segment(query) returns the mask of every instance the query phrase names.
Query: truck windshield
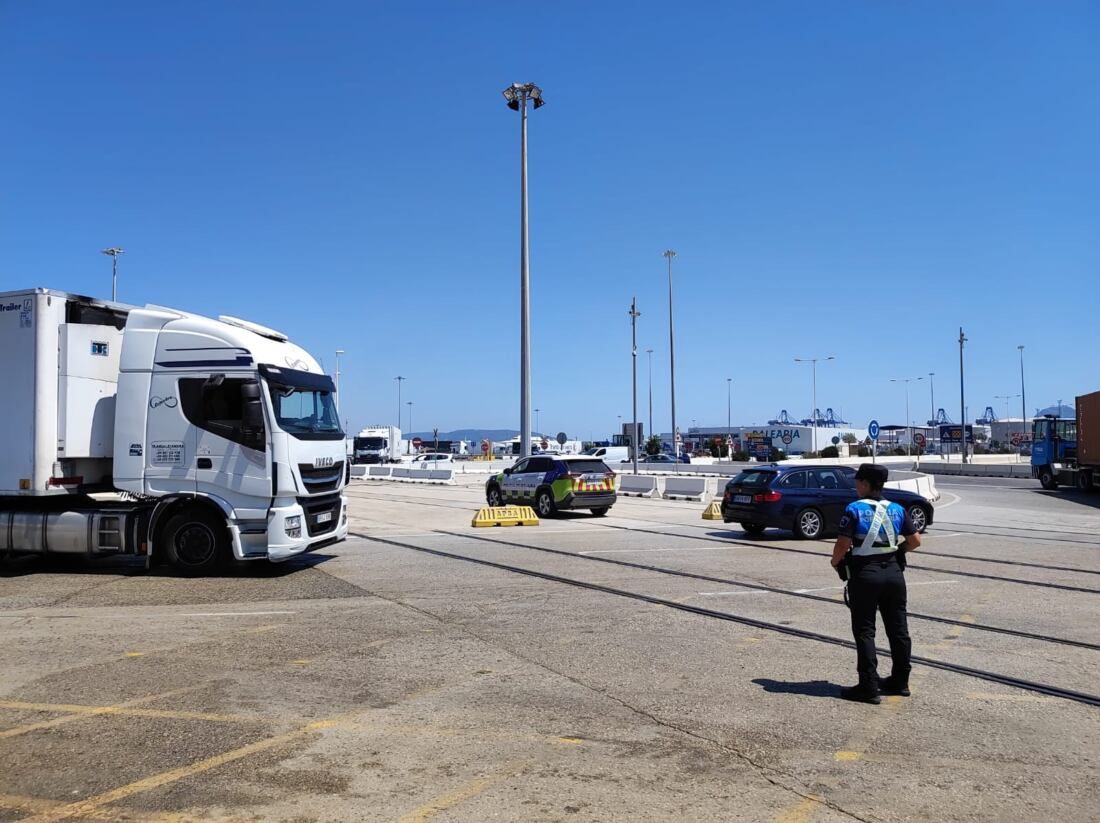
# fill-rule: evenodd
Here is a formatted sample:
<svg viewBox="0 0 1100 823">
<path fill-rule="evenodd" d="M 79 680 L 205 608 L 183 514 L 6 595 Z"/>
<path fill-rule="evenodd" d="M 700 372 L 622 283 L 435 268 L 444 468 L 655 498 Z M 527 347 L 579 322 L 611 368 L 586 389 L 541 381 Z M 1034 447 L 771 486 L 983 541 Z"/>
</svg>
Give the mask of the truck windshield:
<svg viewBox="0 0 1100 823">
<path fill-rule="evenodd" d="M 386 444 L 385 438 L 379 437 L 355 437 L 355 449 L 366 449 L 375 450 L 385 448 Z"/>
<path fill-rule="evenodd" d="M 295 370 L 269 366 L 261 364 L 260 371 L 269 384 L 276 422 L 282 430 L 301 440 L 337 440 L 344 439 L 334 399 L 334 386 L 329 376 Z"/>
</svg>

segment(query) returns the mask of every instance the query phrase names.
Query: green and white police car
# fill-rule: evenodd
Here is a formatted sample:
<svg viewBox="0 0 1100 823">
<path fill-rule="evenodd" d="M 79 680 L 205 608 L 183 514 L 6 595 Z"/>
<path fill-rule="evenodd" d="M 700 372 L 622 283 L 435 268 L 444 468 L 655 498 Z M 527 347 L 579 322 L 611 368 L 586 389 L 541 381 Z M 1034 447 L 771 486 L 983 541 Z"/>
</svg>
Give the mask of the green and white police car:
<svg viewBox="0 0 1100 823">
<path fill-rule="evenodd" d="M 489 478 L 486 484 L 486 500 L 491 507 L 512 503 L 532 505 L 540 518 L 552 517 L 557 511 L 569 509 L 590 509 L 595 516 L 604 516 L 616 501 L 616 474 L 599 458 L 584 455 L 572 456 L 535 455 L 520 460 L 513 466 Z"/>
</svg>

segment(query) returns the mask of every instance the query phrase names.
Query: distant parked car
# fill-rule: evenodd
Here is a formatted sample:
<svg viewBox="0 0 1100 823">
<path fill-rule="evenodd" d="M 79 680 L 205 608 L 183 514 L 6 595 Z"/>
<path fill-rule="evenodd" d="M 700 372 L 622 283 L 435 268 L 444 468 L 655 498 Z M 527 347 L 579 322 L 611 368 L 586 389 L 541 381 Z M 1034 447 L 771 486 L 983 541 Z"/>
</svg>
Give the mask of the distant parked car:
<svg viewBox="0 0 1100 823">
<path fill-rule="evenodd" d="M 415 468 L 437 468 L 454 463 L 454 456 L 448 453 L 422 453 L 414 457 L 412 461 Z"/>
<path fill-rule="evenodd" d="M 666 454 L 657 454 L 655 455 L 649 455 L 639 456 L 638 460 L 639 464 L 677 464 L 677 461 L 672 457 Z M 633 462 L 629 459 L 621 461 L 624 464 L 629 464 Z"/>
<path fill-rule="evenodd" d="M 724 522 L 738 522 L 747 534 L 759 535 L 768 527 L 790 529 L 800 538 L 815 539 L 835 531 L 846 507 L 858 499 L 854 484 L 855 469 L 844 466 L 792 466 L 769 464 L 744 470 L 727 483 L 721 505 Z M 883 491 L 883 498 L 903 506 L 915 528 L 922 533 L 933 521 L 933 504 L 917 493 L 888 488 Z"/>
</svg>

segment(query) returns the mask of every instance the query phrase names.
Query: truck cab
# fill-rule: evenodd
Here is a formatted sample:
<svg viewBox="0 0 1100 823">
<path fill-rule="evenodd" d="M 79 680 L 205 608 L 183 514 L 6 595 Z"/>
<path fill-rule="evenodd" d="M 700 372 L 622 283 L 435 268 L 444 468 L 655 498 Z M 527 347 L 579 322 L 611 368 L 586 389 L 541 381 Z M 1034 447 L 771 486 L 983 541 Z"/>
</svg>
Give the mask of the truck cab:
<svg viewBox="0 0 1100 823">
<path fill-rule="evenodd" d="M 1061 484 L 1088 487 L 1092 486 L 1092 474 L 1079 471 L 1077 463 L 1077 421 L 1073 419 L 1061 419 L 1050 415 L 1033 421 L 1032 434 L 1032 452 L 1031 456 L 1032 476 L 1038 479 L 1044 489 L 1053 490 Z"/>
<path fill-rule="evenodd" d="M 8 396 L 10 431 L 4 435 L 10 458 L 0 469 L 0 552 L 130 553 L 166 560 L 187 573 L 208 571 L 227 559 L 279 561 L 347 539 L 346 486 L 348 474 L 345 436 L 340 424 L 333 381 L 312 356 L 278 331 L 230 316 L 211 318 L 157 306 L 136 308 L 43 289 L 20 293 L 21 322 L 0 326 L 7 364 L 32 390 Z"/>
</svg>

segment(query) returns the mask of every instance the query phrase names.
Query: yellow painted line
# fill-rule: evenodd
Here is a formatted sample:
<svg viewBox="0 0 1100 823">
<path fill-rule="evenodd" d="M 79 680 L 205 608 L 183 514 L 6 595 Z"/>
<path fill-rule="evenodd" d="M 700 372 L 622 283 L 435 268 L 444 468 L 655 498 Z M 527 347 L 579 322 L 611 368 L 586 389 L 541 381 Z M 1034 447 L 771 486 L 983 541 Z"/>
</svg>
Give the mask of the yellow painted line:
<svg viewBox="0 0 1100 823">
<path fill-rule="evenodd" d="M 177 813 L 159 813 L 147 814 L 126 810 L 113 811 L 106 809 L 100 809 L 85 815 L 85 819 L 105 823 L 188 823 L 195 818 Z M 30 814 L 44 814 L 60 807 L 64 804 L 60 801 L 6 794 L 0 794 L 0 809 Z"/>
<path fill-rule="evenodd" d="M 284 734 L 268 738 L 180 767 L 147 777 L 106 792 L 25 819 L 20 823 L 50 823 L 87 817 L 107 804 L 181 780 L 269 749 L 275 748 L 317 731 L 333 727 L 341 721 L 342 716 L 313 722 Z"/>
<path fill-rule="evenodd" d="M 862 751 L 841 750 L 834 753 L 834 759 L 841 762 L 848 762 L 857 761 L 865 757 Z"/>
<path fill-rule="evenodd" d="M 124 653 L 127 658 L 136 658 L 145 656 L 146 652 L 134 651 Z"/>
<path fill-rule="evenodd" d="M 137 706 L 204 688 L 208 685 L 203 683 L 133 699 L 117 705 L 99 707 L 68 704 L 32 703 L 16 701 L 0 701 L 0 709 L 47 712 L 64 714 L 65 716 L 37 722 L 1 731 L 0 739 L 14 737 L 33 731 L 62 725 L 92 716 L 115 713 L 124 714 Z"/>
<path fill-rule="evenodd" d="M 778 815 L 776 819 L 776 823 L 806 823 L 810 818 L 817 807 L 821 805 L 821 801 L 812 797 L 806 797 L 792 807 Z"/>
<path fill-rule="evenodd" d="M 309 665 L 310 661 L 306 659 L 298 659 L 289 661 L 289 664 L 295 666 L 304 666 Z"/>
<path fill-rule="evenodd" d="M 398 823 L 423 823 L 437 814 L 448 810 L 484 792 L 487 788 L 516 774 L 523 769 L 510 769 L 496 774 L 477 779 L 448 793 L 434 799 L 398 819 Z"/>
<path fill-rule="evenodd" d="M 560 737 L 556 739 L 558 743 L 570 745 L 580 745 L 585 742 L 583 738 L 571 737 Z"/>
</svg>

